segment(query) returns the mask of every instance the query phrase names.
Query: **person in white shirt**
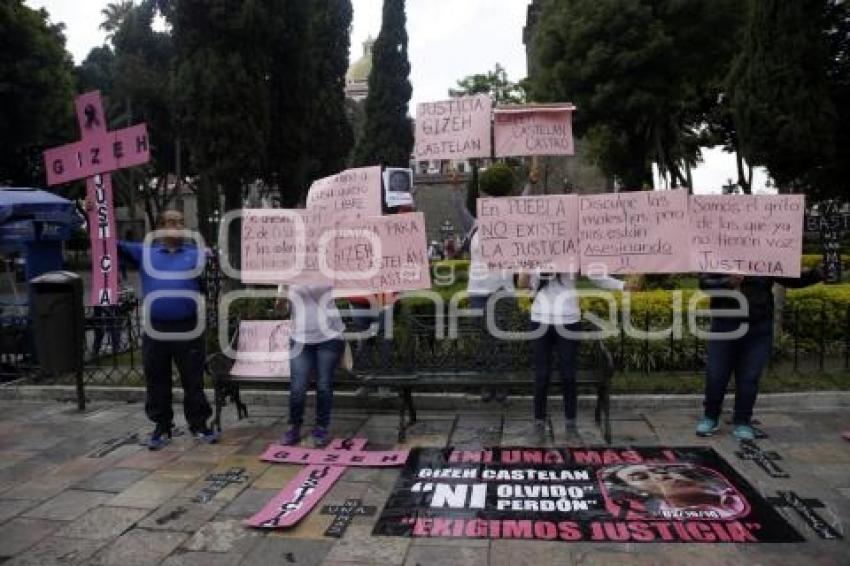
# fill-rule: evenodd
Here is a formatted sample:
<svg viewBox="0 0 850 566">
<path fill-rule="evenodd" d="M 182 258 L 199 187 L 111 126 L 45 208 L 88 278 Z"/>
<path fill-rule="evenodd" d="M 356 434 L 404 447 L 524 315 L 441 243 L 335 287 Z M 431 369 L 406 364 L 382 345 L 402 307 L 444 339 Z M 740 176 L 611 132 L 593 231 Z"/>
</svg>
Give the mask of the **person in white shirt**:
<svg viewBox="0 0 850 566">
<path fill-rule="evenodd" d="M 334 301 L 331 285 L 290 285 L 288 289 L 284 286 L 279 286 L 279 295 L 286 295 L 291 307 L 292 330 L 290 348 L 290 375 L 289 428 L 280 442 L 285 445 L 294 445 L 300 441 L 307 393 L 312 372 L 317 372 L 316 389 L 316 425 L 311 434 L 313 443 L 317 447 L 324 447 L 329 441 L 329 428 L 333 397 L 333 377 L 344 351 L 344 324 Z M 283 300 L 279 300 L 279 308 Z"/>
<path fill-rule="evenodd" d="M 470 242 L 470 262 L 469 267 L 467 293 L 469 297 L 469 308 L 478 311 L 481 318 L 484 332 L 488 331 L 488 304 L 492 296 L 499 291 L 514 291 L 513 273 L 505 271 L 488 271 L 486 263 L 482 258 L 481 247 L 477 226 L 473 230 Z M 487 402 L 495 399 L 501 402 L 505 400 L 507 396 L 506 391 L 502 388 L 493 387 L 485 389 L 481 396 L 482 401 Z"/>
<path fill-rule="evenodd" d="M 574 334 L 580 330 L 581 313 L 575 284 L 576 275 L 568 273 L 519 275 L 517 287 L 534 289 L 535 295 L 531 310 L 532 330 L 542 333 L 533 342 L 533 359 L 535 375 L 534 398 L 534 410 L 535 428 L 541 435 L 546 431 L 547 400 L 548 388 L 552 366 L 552 353 L 557 352 L 563 386 L 564 412 L 567 434 L 576 435 L 577 397 L 576 378 L 579 342 Z M 604 276 L 591 276 L 590 280 L 599 288 L 611 290 L 622 290 L 626 287 L 624 281 Z"/>
</svg>

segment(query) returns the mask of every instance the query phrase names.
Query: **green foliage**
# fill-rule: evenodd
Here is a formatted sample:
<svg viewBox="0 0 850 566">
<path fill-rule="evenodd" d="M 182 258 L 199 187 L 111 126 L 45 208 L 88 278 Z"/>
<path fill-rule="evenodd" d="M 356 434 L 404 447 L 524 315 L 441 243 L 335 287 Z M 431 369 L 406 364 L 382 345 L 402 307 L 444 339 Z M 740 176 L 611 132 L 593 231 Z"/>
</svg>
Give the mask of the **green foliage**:
<svg viewBox="0 0 850 566">
<path fill-rule="evenodd" d="M 521 104 L 527 102 L 527 94 L 523 85 L 509 80 L 506 71 L 500 64 L 496 62 L 494 70 L 483 73 L 469 75 L 457 81 L 457 88 L 449 88 L 449 96 L 454 97 L 465 96 L 477 94 L 489 94 L 493 101 L 498 104 Z"/>
<path fill-rule="evenodd" d="M 73 67 L 70 56 L 65 50 L 65 41 L 61 25 L 50 24 L 47 11 L 30 9 L 20 0 L 4 0 L 0 5 L 0 111 L 0 183 L 22 186 L 41 186 L 45 182 L 41 153 L 45 148 L 66 143 L 71 135 L 75 122 L 73 116 Z"/>
<path fill-rule="evenodd" d="M 533 99 L 539 101 L 571 101 L 577 105 L 576 134 L 591 138 L 590 146 L 604 171 L 616 177 L 625 189 L 639 189 L 652 185 L 651 163 L 656 162 L 662 172 L 670 176 L 674 185 L 688 186 L 687 170 L 698 162 L 701 139 L 699 133 L 709 116 L 708 110 L 717 103 L 718 85 L 728 71 L 728 64 L 737 47 L 737 34 L 740 18 L 737 0 L 550 0 L 544 3 L 534 41 L 537 72 L 530 79 Z"/>
<path fill-rule="evenodd" d="M 369 79 L 369 94 L 366 101 L 366 114 L 363 137 L 355 151 L 355 164 L 408 167 L 413 146 L 413 132 L 411 122 L 407 114 L 412 88 L 409 80 L 410 66 L 408 58 L 408 39 L 406 29 L 405 0 L 384 0 L 382 27 L 373 47 L 373 64 Z"/>
<path fill-rule="evenodd" d="M 489 167 L 480 175 L 479 186 L 480 191 L 488 196 L 497 197 L 508 195 L 515 189 L 517 182 L 517 178 L 512 168 L 508 165 L 504 163 L 494 163 Z"/>
<path fill-rule="evenodd" d="M 832 57 L 824 31 L 827 27 L 825 8 L 830 2 L 823 0 L 803 0 L 792 2 L 781 0 L 750 0 L 743 48 L 736 60 L 730 76 L 730 81 L 735 122 L 743 153 L 750 163 L 766 166 L 781 191 L 789 191 L 802 179 L 834 158 L 837 128 L 837 107 L 831 95 L 828 74 Z M 835 79 L 843 82 L 846 95 L 847 80 L 846 76 Z"/>
</svg>

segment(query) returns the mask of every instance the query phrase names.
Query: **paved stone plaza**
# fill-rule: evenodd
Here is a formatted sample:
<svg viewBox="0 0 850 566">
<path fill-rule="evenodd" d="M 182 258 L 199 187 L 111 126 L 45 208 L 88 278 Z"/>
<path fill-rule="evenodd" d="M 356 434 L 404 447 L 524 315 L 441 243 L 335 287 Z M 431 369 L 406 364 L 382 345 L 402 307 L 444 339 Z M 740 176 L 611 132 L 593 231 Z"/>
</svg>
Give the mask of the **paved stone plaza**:
<svg viewBox="0 0 850 566">
<path fill-rule="evenodd" d="M 713 439 L 700 439 L 691 434 L 697 408 L 626 413 L 616 410 L 614 445 L 711 445 L 764 495 L 775 496 L 777 490 L 793 490 L 802 497 L 821 500 L 826 506 L 815 511 L 846 539 L 821 541 L 796 514 L 785 508 L 781 512 L 808 542 L 791 544 L 622 544 L 393 538 L 370 536 L 377 516 L 355 518 L 341 540 L 322 536 L 333 518 L 316 510 L 290 531 L 256 532 L 240 525 L 297 473 L 300 467 L 259 462 L 257 455 L 284 431 L 283 408 L 253 406 L 250 418 L 237 423 L 229 406 L 221 444 L 208 446 L 182 435 L 160 452 L 149 452 L 132 435 L 144 440 L 150 429 L 139 404 L 94 402 L 83 415 L 71 404 L 23 401 L 0 401 L 0 561 L 4 566 L 64 564 L 131 565 L 342 564 L 490 564 L 494 565 L 591 564 L 793 564 L 850 564 L 847 526 L 850 522 L 850 443 L 841 439 L 839 431 L 850 427 L 847 410 L 760 412 L 761 428 L 769 435 L 758 444 L 781 455 L 779 463 L 791 478 L 771 478 L 753 462 L 736 458 L 737 443 L 726 433 Z M 409 437 L 408 446 L 481 448 L 489 445 L 539 445 L 525 410 L 493 408 L 491 413 L 423 412 Z M 349 498 L 381 510 L 399 473 L 398 469 L 348 469 L 320 504 L 341 504 Z M 341 409 L 334 415 L 334 435 L 368 437 L 370 450 L 396 447 L 396 414 L 372 415 Z M 234 468 L 245 468 L 245 481 L 227 485 L 206 503 L 193 501 L 213 474 Z M 585 410 L 579 430 L 584 444 L 603 443 Z M 564 446 L 560 423 L 553 422 L 554 437 L 547 442 Z"/>
</svg>

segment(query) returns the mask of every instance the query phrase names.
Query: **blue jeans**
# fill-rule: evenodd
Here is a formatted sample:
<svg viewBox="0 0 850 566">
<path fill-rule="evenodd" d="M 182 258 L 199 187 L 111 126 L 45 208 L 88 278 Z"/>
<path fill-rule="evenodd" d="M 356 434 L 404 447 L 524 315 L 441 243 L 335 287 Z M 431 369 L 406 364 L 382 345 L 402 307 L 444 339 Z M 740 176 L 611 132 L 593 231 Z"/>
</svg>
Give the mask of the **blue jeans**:
<svg viewBox="0 0 850 566">
<path fill-rule="evenodd" d="M 773 320 L 769 319 L 749 323 L 749 329 L 742 337 L 731 340 L 707 340 L 707 363 L 704 408 L 704 415 L 715 420 L 719 419 L 724 398 L 732 373 L 735 373 L 735 401 L 733 419 L 734 424 L 749 424 L 757 397 L 759 380 L 771 354 L 773 338 Z M 732 332 L 740 326 L 741 322 L 729 319 L 712 319 L 711 332 Z"/>
<path fill-rule="evenodd" d="M 536 331 L 541 326 L 545 327 L 545 331 L 540 337 L 535 339 L 533 345 L 533 355 L 535 376 L 534 393 L 534 418 L 540 420 L 545 419 L 547 411 L 548 388 L 552 366 L 552 357 L 553 351 L 558 354 L 562 382 L 565 419 L 574 420 L 577 414 L 577 393 L 576 378 L 579 348 L 579 341 L 575 339 L 568 339 L 558 333 L 555 325 L 545 325 L 532 321 L 532 330 Z M 568 325 L 564 325 L 566 329 L 575 332 L 581 329 L 581 322 Z"/>
<path fill-rule="evenodd" d="M 289 424 L 295 426 L 302 426 L 304 410 L 311 376 L 315 370 L 317 374 L 316 387 L 317 397 L 316 420 L 317 426 L 325 427 L 329 426 L 333 396 L 333 377 L 344 349 L 344 341 L 340 339 L 334 339 L 314 344 L 297 344 L 291 342 L 292 351 L 300 349 L 299 353 L 290 359 L 290 368 L 291 378 L 289 412 Z"/>
</svg>

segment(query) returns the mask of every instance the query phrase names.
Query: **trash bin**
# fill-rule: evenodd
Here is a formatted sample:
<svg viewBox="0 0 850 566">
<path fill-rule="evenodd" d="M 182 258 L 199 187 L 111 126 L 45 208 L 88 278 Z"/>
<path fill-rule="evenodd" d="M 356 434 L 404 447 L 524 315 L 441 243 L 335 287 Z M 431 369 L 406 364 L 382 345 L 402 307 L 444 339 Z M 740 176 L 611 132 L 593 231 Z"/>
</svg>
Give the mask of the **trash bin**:
<svg viewBox="0 0 850 566">
<path fill-rule="evenodd" d="M 84 324 L 83 286 L 81 277 L 75 273 L 64 271 L 56 271 L 43 274 L 30 280 L 30 314 L 34 335 L 37 357 L 40 367 L 46 372 L 54 375 L 71 372 L 81 372 L 83 367 L 85 339 Z"/>
</svg>

